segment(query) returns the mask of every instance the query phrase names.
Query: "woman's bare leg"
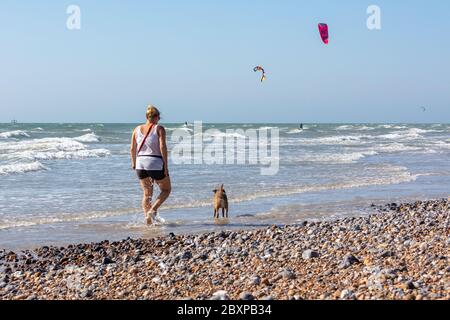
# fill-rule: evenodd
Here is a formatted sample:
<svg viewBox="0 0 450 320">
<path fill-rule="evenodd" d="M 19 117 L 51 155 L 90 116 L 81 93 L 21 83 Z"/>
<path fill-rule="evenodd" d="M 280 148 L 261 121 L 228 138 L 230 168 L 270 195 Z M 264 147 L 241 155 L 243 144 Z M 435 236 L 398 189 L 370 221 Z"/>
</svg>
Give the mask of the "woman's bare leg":
<svg viewBox="0 0 450 320">
<path fill-rule="evenodd" d="M 142 207 L 144 211 L 145 218 L 147 213 L 152 207 L 153 186 L 153 182 L 151 178 L 147 178 L 145 179 L 141 179 L 140 182 L 141 186 L 143 190 Z"/>
<path fill-rule="evenodd" d="M 170 177 L 167 177 L 161 180 L 157 181 L 156 181 L 161 191 L 158 197 L 151 208 L 152 211 L 156 212 L 159 208 L 166 200 L 169 196 L 171 192 L 171 184 Z"/>
</svg>

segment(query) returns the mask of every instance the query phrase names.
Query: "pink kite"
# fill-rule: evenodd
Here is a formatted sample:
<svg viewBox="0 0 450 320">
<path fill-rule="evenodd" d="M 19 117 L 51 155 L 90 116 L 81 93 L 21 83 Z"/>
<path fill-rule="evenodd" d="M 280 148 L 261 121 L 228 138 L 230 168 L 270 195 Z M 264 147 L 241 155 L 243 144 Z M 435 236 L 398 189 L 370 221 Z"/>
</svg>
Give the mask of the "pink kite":
<svg viewBox="0 0 450 320">
<path fill-rule="evenodd" d="M 318 26 L 319 30 L 322 40 L 325 44 L 328 44 L 329 42 L 329 36 L 328 29 L 328 25 L 324 23 L 320 23 Z"/>
</svg>

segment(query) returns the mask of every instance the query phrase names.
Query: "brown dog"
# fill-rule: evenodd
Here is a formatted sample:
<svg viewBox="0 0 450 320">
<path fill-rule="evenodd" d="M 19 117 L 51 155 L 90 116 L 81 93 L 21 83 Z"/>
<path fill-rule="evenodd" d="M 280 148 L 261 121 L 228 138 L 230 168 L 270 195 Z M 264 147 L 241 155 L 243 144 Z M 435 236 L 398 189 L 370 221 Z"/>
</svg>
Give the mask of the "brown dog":
<svg viewBox="0 0 450 320">
<path fill-rule="evenodd" d="M 228 218 L 228 201 L 227 196 L 222 184 L 220 188 L 221 189 L 217 189 L 213 190 L 214 194 L 214 218 L 219 218 L 219 209 L 222 209 L 222 217 L 224 218 Z"/>
</svg>

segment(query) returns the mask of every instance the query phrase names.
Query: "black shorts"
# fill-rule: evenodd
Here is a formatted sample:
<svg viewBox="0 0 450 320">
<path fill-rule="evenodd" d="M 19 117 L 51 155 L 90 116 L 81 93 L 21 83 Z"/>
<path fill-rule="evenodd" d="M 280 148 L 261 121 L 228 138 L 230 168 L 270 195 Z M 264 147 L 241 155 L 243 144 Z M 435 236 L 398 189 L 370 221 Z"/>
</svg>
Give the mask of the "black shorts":
<svg viewBox="0 0 450 320">
<path fill-rule="evenodd" d="M 163 179 L 166 177 L 164 167 L 163 170 L 136 170 L 136 173 L 139 179 L 142 180 L 148 178 L 150 178 L 158 181 Z"/>
</svg>

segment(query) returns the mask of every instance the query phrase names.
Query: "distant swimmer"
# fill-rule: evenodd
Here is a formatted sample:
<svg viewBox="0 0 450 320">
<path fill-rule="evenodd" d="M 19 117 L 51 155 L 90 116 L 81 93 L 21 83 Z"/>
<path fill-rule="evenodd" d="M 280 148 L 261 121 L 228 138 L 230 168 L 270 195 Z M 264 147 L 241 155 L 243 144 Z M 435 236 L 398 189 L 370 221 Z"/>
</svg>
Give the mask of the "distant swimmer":
<svg viewBox="0 0 450 320">
<path fill-rule="evenodd" d="M 186 123 L 183 125 L 188 126 L 188 122 L 184 122 Z"/>
<path fill-rule="evenodd" d="M 299 126 L 299 129 L 302 130 L 303 130 L 303 124 L 302 122 Z"/>
<path fill-rule="evenodd" d="M 421 107 L 422 111 L 425 112 L 426 112 L 426 108 L 425 107 Z"/>
</svg>

